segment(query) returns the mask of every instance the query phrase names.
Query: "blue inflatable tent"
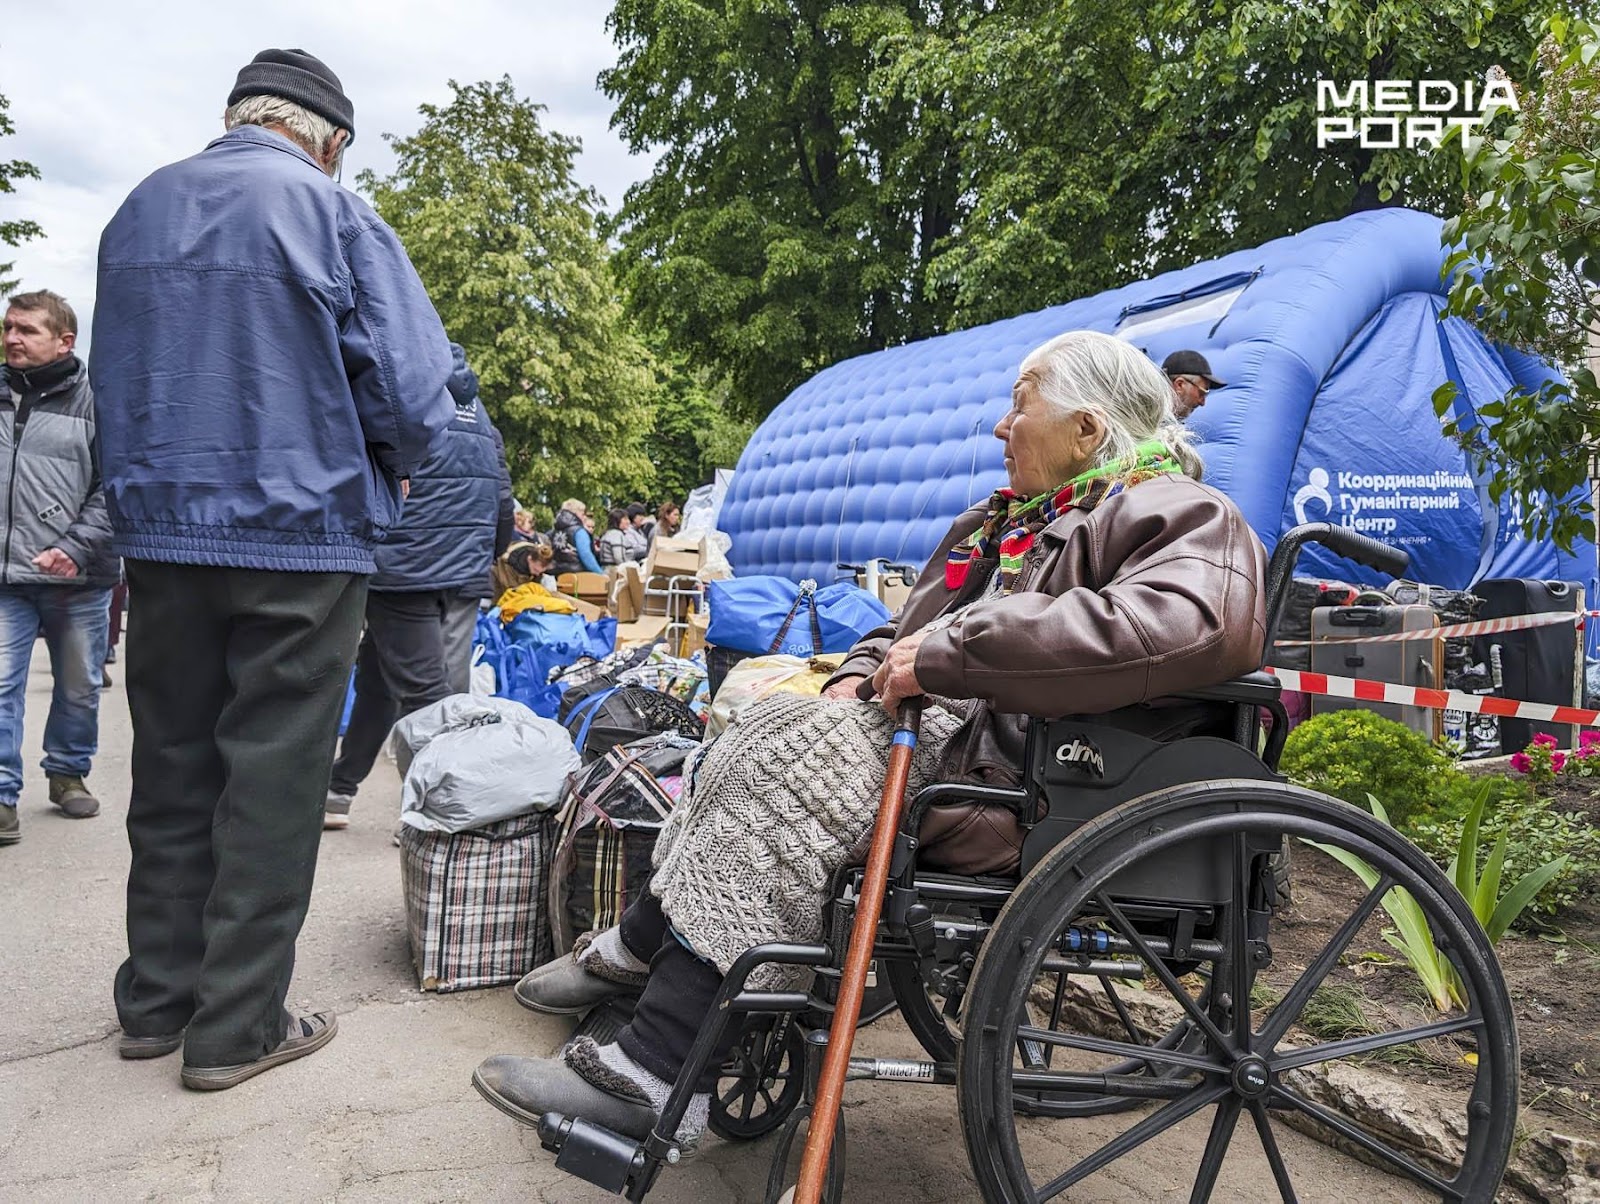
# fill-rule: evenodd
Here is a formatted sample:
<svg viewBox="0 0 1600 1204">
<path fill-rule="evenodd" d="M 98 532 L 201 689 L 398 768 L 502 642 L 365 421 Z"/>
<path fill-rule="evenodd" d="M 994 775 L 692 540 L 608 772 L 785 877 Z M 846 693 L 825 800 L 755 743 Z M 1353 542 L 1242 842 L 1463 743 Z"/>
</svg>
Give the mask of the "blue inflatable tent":
<svg viewBox="0 0 1600 1204">
<path fill-rule="evenodd" d="M 1467 323 L 1436 319 L 1442 305 L 1440 220 L 1417 211 L 1386 209 L 1362 214 L 1070 304 L 852 359 L 828 368 L 801 386 L 759 427 L 741 458 L 719 524 L 732 536 L 735 571 L 834 580 L 836 563 L 880 557 L 923 563 L 955 515 L 1005 482 L 1000 450 L 991 430 L 1009 406 L 1009 391 L 1024 355 L 1059 332 L 1086 327 L 1126 338 L 1159 362 L 1176 348 L 1198 348 L 1227 385 L 1190 419 L 1207 463 L 1206 479 L 1231 495 L 1268 547 L 1295 522 L 1329 519 L 1409 550 L 1414 579 L 1459 589 L 1485 577 L 1558 578 L 1583 583 L 1594 598 L 1595 547 L 1586 543 L 1570 553 L 1522 538 L 1510 508 L 1493 506 L 1460 449 L 1441 435 L 1430 396 L 1447 377 L 1457 382 L 1463 414 L 1505 392 L 1511 382 L 1536 383 L 1550 370 L 1537 360 L 1492 345 Z M 1373 581 L 1372 575 L 1319 549 L 1302 557 L 1299 572 Z"/>
</svg>

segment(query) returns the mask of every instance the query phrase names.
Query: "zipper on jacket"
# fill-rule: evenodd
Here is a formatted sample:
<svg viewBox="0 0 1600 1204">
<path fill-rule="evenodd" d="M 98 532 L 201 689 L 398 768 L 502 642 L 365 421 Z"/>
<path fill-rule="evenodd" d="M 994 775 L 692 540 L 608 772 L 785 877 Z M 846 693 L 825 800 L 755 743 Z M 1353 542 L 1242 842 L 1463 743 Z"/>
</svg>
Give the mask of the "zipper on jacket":
<svg viewBox="0 0 1600 1204">
<path fill-rule="evenodd" d="M 0 562 L 0 582 L 9 584 L 10 560 L 15 524 L 15 495 L 20 441 L 24 427 L 23 417 L 25 400 L 21 394 L 14 394 L 16 401 L 13 419 L 13 440 L 7 496 L 6 533 L 3 556 Z"/>
<path fill-rule="evenodd" d="M 7 491 L 6 529 L 3 558 L 0 562 L 0 584 L 9 584 L 10 559 L 15 526 L 15 496 L 20 443 L 25 426 L 25 414 L 29 414 L 48 399 L 63 391 L 76 380 L 75 376 L 61 383 L 53 390 L 42 391 L 35 396 L 32 405 L 28 405 L 24 394 L 11 392 L 15 402 L 12 433 L 13 442 Z"/>
</svg>

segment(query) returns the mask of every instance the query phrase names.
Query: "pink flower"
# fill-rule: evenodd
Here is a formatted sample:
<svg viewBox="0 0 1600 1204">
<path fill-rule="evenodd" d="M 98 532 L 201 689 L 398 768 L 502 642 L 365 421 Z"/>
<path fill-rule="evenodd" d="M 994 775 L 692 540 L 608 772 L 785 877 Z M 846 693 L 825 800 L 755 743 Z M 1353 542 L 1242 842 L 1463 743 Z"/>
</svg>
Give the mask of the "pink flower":
<svg viewBox="0 0 1600 1204">
<path fill-rule="evenodd" d="M 1551 759 L 1551 767 L 1553 772 L 1559 773 L 1564 770 L 1567 760 L 1567 754 L 1559 751 L 1552 754 Z"/>
<path fill-rule="evenodd" d="M 1600 743 L 1600 730 L 1592 729 L 1583 729 L 1579 735 L 1579 745 L 1580 749 L 1587 749 L 1591 746 Z"/>
<path fill-rule="evenodd" d="M 1585 759 L 1598 751 L 1592 743 L 1582 744 L 1572 752 L 1571 756 L 1578 759 Z"/>
<path fill-rule="evenodd" d="M 1542 746 L 1554 749 L 1558 743 L 1557 738 L 1553 735 L 1546 733 L 1535 735 L 1531 743 L 1532 746 Z"/>
<path fill-rule="evenodd" d="M 1529 774 L 1532 769 L 1532 762 L 1526 752 L 1517 752 L 1510 757 L 1510 765 L 1513 770 L 1522 774 Z"/>
</svg>

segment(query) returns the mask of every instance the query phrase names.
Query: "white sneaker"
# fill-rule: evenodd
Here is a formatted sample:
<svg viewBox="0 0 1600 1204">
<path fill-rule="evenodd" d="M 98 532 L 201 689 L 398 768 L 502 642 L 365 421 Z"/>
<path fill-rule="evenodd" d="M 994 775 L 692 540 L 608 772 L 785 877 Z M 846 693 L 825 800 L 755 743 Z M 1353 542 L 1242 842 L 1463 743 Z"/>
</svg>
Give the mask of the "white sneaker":
<svg viewBox="0 0 1600 1204">
<path fill-rule="evenodd" d="M 330 792 L 326 796 L 323 828 L 327 830 L 348 828 L 350 821 L 350 810 L 354 796 Z"/>
</svg>

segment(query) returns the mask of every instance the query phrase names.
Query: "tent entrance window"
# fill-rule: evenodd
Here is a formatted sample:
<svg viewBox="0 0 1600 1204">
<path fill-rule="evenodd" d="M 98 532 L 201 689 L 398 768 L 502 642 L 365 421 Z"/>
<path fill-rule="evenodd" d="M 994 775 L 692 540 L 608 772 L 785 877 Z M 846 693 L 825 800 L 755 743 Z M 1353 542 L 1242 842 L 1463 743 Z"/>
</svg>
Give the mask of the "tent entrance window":
<svg viewBox="0 0 1600 1204">
<path fill-rule="evenodd" d="M 1133 341 L 1155 333 L 1202 323 L 1210 323 L 1212 331 L 1227 314 L 1236 300 L 1262 272 L 1259 268 L 1253 271 L 1233 273 L 1198 284 L 1175 294 L 1165 294 L 1124 308 L 1119 314 L 1115 334 L 1124 340 Z"/>
</svg>

